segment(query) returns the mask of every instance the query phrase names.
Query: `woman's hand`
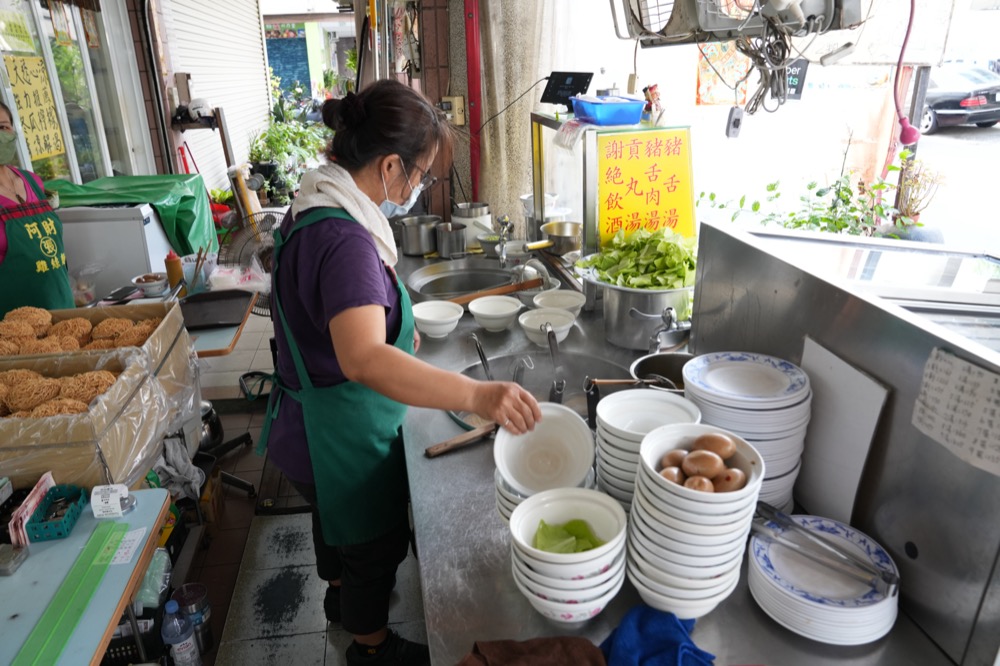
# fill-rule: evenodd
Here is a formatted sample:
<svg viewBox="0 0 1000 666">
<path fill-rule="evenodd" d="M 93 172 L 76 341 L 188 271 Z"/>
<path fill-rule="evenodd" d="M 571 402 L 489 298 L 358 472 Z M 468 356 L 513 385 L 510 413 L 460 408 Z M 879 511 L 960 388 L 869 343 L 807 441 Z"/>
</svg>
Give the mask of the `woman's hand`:
<svg viewBox="0 0 1000 666">
<path fill-rule="evenodd" d="M 421 340 L 418 330 L 414 326 L 413 335 L 413 353 L 416 354 L 419 349 Z"/>
<path fill-rule="evenodd" d="M 532 430 L 541 417 L 541 412 L 537 402 L 533 396 L 518 384 L 511 382 L 477 382 L 472 396 L 473 406 L 471 411 L 484 418 L 488 418 L 514 434 L 520 434 Z"/>
</svg>

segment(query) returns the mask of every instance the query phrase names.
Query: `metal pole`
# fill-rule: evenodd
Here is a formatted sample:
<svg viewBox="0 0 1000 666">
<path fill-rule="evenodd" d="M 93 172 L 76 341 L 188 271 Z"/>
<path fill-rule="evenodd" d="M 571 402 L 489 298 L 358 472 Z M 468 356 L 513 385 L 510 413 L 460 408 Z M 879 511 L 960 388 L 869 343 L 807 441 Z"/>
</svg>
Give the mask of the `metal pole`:
<svg viewBox="0 0 1000 666">
<path fill-rule="evenodd" d="M 478 0 L 465 0 L 465 22 L 467 63 L 468 105 L 470 136 L 470 160 L 472 201 L 479 201 L 481 107 L 482 103 L 481 68 L 481 54 Z"/>
</svg>

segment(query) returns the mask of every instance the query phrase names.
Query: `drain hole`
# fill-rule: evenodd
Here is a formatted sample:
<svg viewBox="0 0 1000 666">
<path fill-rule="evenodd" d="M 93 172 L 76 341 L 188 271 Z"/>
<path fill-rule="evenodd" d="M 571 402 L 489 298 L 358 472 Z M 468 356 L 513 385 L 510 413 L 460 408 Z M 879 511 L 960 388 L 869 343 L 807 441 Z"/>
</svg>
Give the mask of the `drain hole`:
<svg viewBox="0 0 1000 666">
<path fill-rule="evenodd" d="M 904 545 L 904 551 L 906 555 L 912 559 L 917 559 L 918 555 L 918 549 L 916 545 L 912 542 L 906 542 Z"/>
</svg>

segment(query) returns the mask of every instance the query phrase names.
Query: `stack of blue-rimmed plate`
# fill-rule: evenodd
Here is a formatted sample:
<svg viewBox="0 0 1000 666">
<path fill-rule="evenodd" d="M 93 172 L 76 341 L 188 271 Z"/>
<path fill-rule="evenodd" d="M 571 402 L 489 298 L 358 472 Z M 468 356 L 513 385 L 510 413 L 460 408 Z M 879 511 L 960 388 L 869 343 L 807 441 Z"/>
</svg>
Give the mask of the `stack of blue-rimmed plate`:
<svg viewBox="0 0 1000 666">
<path fill-rule="evenodd" d="M 768 473 L 760 490 L 760 499 L 781 508 L 790 509 L 792 504 L 792 492 L 798 473 L 810 416 L 812 395 L 808 375 L 799 367 L 785 360 L 768 355 L 746 352 L 717 352 L 696 357 L 684 365 L 683 372 L 685 395 L 701 409 L 703 423 L 719 426 L 740 435 L 754 446 L 764 458 Z"/>
<path fill-rule="evenodd" d="M 635 490 L 635 485 L 640 446 L 645 435 L 659 426 L 681 423 L 698 423 L 702 417 L 695 403 L 678 395 L 647 389 L 631 389 L 617 392 L 602 398 L 596 407 L 597 476 L 598 488 L 618 500 L 627 512 L 630 508 Z"/>
<path fill-rule="evenodd" d="M 889 593 L 846 574 L 819 564 L 782 545 L 753 535 L 749 548 L 748 583 L 751 594 L 766 614 L 783 626 L 798 634 L 824 643 L 842 645 L 860 645 L 877 640 L 890 631 L 897 616 L 898 593 Z M 871 538 L 849 526 L 831 519 L 814 516 L 793 515 L 792 520 L 868 561 L 876 569 L 898 575 L 898 570 L 888 553 Z M 781 536 L 805 543 L 804 539 L 792 532 Z M 768 523 L 769 527 L 779 532 L 787 530 L 775 523 Z"/>
</svg>

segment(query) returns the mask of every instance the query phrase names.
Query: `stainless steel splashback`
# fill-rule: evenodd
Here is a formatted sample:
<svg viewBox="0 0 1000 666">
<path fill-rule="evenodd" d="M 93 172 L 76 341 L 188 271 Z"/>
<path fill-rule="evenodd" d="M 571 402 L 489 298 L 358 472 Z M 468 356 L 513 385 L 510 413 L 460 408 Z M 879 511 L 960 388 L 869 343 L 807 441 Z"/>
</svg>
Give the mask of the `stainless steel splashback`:
<svg viewBox="0 0 1000 666">
<path fill-rule="evenodd" d="M 852 524 L 873 537 L 889 550 L 901 572 L 901 606 L 955 662 L 964 666 L 994 664 L 1000 645 L 1000 478 L 966 463 L 913 427 L 911 419 L 927 358 L 937 346 L 983 368 L 1000 373 L 1000 354 L 886 300 L 815 272 L 815 266 L 776 257 L 761 238 L 705 223 L 700 228 L 697 283 L 690 350 L 697 354 L 726 350 L 743 350 L 771 354 L 799 363 L 806 335 L 892 390 L 872 443 L 855 502 Z"/>
</svg>

